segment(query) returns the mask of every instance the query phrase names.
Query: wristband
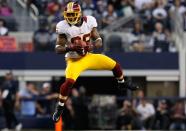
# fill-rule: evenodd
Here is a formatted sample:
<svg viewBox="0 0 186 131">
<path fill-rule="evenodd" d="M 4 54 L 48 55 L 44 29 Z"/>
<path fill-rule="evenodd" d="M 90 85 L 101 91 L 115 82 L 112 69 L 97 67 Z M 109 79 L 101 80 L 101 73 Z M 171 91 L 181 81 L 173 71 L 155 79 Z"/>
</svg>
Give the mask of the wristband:
<svg viewBox="0 0 186 131">
<path fill-rule="evenodd" d="M 100 40 L 102 41 L 102 38 L 100 37 L 98 38 L 93 42 L 97 42 L 95 41 Z"/>
</svg>

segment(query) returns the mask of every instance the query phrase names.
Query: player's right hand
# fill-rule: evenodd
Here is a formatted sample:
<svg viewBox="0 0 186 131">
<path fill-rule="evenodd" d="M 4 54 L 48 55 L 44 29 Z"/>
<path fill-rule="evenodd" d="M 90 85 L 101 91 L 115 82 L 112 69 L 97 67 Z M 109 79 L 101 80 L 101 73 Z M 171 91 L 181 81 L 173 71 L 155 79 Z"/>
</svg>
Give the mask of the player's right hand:
<svg viewBox="0 0 186 131">
<path fill-rule="evenodd" d="M 66 47 L 66 51 L 68 52 L 69 51 L 76 51 L 79 55 L 84 56 L 86 53 L 85 49 L 83 49 L 85 48 L 80 45 L 70 44 Z"/>
<path fill-rule="evenodd" d="M 84 47 L 85 51 L 85 52 L 89 52 L 93 50 L 94 47 L 92 43 L 86 42 L 87 45 Z"/>
<path fill-rule="evenodd" d="M 78 46 L 75 47 L 77 48 L 76 51 L 79 55 L 83 56 L 88 52 L 86 52 L 84 47 Z"/>
</svg>

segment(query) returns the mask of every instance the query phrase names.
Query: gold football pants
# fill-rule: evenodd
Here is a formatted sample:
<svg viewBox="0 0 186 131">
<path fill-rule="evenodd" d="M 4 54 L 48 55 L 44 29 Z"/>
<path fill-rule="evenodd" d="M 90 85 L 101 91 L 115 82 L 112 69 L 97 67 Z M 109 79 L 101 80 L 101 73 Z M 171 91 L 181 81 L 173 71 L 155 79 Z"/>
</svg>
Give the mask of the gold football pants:
<svg viewBox="0 0 186 131">
<path fill-rule="evenodd" d="M 102 54 L 97 54 L 89 53 L 84 56 L 80 58 L 76 59 L 69 58 L 67 59 L 66 60 L 67 65 L 65 73 L 66 77 L 66 78 L 73 79 L 75 81 L 77 79 L 81 72 L 83 72 L 85 70 L 111 70 L 115 67 L 116 63 L 116 61 L 115 61 L 107 56 L 106 56 Z"/>
</svg>

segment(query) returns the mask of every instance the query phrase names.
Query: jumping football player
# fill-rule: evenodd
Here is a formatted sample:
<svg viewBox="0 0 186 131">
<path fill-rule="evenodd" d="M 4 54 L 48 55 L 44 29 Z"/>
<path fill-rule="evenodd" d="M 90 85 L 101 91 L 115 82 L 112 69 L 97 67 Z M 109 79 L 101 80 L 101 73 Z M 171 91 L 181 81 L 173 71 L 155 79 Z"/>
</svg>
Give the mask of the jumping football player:
<svg viewBox="0 0 186 131">
<path fill-rule="evenodd" d="M 70 92 L 70 89 L 74 84 L 76 80 L 82 71 L 89 70 L 108 70 L 112 71 L 114 76 L 118 82 L 118 88 L 122 89 L 126 89 L 135 90 L 139 88 L 130 81 L 125 81 L 121 66 L 117 62 L 110 58 L 102 54 L 98 54 L 90 53 L 94 48 L 100 48 L 102 45 L 102 40 L 97 30 L 97 24 L 96 19 L 92 16 L 82 16 L 81 7 L 77 2 L 69 2 L 66 6 L 63 15 L 65 20 L 59 22 L 56 26 L 56 31 L 58 35 L 55 49 L 57 54 L 62 54 L 66 53 L 65 57 L 67 65 L 65 73 L 66 79 L 64 83 L 60 87 L 59 101 L 57 104 L 56 109 L 53 115 L 54 122 L 58 121 L 63 111 L 65 103 L 67 99 Z"/>
</svg>

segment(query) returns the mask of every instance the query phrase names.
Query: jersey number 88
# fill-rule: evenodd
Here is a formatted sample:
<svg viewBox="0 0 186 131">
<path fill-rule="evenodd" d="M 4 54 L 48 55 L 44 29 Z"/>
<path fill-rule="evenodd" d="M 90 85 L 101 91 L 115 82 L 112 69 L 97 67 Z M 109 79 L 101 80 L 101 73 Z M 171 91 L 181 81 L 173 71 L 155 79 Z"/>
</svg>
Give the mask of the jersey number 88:
<svg viewBox="0 0 186 131">
<path fill-rule="evenodd" d="M 81 37 L 82 36 L 78 36 L 71 38 L 71 43 L 73 43 L 77 40 L 82 40 L 86 42 L 89 42 L 90 40 L 90 33 L 86 34 L 85 34 Z"/>
</svg>

